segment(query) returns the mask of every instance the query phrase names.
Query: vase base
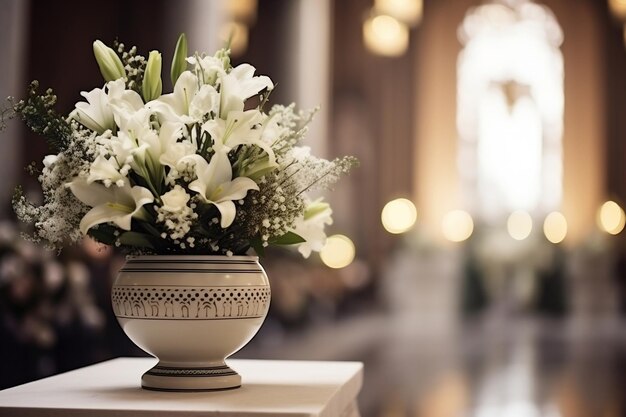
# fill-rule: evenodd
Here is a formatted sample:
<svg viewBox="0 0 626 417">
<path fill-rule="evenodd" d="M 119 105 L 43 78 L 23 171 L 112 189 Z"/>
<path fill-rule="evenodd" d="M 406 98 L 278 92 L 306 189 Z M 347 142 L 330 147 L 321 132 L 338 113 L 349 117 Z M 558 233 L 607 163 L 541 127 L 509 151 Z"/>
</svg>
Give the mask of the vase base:
<svg viewBox="0 0 626 417">
<path fill-rule="evenodd" d="M 241 376 L 226 365 L 207 367 L 203 367 L 165 366 L 158 364 L 142 376 L 142 388 L 150 390 L 167 391 L 207 391 L 235 389 L 241 387 Z"/>
</svg>

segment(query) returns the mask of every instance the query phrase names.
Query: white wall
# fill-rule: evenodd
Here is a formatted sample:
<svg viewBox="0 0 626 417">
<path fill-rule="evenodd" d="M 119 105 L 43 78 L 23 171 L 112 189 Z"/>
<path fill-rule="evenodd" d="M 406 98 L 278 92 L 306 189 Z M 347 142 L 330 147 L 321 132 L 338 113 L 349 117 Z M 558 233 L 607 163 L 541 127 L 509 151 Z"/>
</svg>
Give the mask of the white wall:
<svg viewBox="0 0 626 417">
<path fill-rule="evenodd" d="M 23 96 L 25 90 L 24 67 L 27 22 L 28 0 L 0 0 L 0 58 L 0 107 L 5 108 L 8 104 L 5 100 L 9 95 L 18 98 Z M 19 139 L 22 126 L 17 120 L 13 120 L 8 123 L 6 131 L 0 132 L 0 145 L 2 150 L 0 154 L 0 216 L 6 216 L 9 207 L 8 202 L 13 192 L 21 167 L 20 149 Z"/>
</svg>

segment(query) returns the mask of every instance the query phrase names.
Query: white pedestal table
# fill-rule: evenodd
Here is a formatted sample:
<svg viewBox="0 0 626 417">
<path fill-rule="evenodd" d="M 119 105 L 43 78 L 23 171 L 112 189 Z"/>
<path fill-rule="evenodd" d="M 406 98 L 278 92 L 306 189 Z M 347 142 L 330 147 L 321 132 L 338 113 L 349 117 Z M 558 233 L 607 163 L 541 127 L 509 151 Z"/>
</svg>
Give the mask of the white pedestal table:
<svg viewBox="0 0 626 417">
<path fill-rule="evenodd" d="M 362 384 L 363 365 L 358 362 L 281 361 L 264 360 L 227 360 L 228 364 L 242 376 L 242 387 L 234 390 L 207 392 L 161 392 L 144 390 L 140 386 L 140 376 L 157 362 L 154 358 L 119 358 L 0 391 L 0 417 L 160 417 L 218 416 L 223 417 L 359 417 L 356 399 Z"/>
</svg>

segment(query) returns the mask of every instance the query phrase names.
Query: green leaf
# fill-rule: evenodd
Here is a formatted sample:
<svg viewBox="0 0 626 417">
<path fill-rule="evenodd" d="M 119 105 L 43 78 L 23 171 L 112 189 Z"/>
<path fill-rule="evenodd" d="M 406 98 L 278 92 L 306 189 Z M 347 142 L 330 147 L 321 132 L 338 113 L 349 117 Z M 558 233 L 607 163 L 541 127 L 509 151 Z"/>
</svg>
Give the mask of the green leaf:
<svg viewBox="0 0 626 417">
<path fill-rule="evenodd" d="M 153 239 L 149 235 L 137 232 L 130 231 L 124 233 L 120 235 L 119 240 L 121 244 L 129 246 L 138 247 L 142 247 L 146 248 L 155 249 L 155 247 L 153 243 Z"/>
<path fill-rule="evenodd" d="M 116 241 L 116 237 L 113 232 L 102 227 L 92 228 L 88 231 L 88 235 L 94 239 L 98 242 L 108 245 L 114 245 L 115 241 Z"/>
<path fill-rule="evenodd" d="M 187 68 L 187 64 L 186 60 L 187 56 L 187 42 L 185 34 L 182 32 L 178 39 L 175 50 L 172 62 L 171 69 L 171 79 L 173 87 L 176 83 L 176 82 L 179 77 Z"/>
<path fill-rule="evenodd" d="M 141 226 L 154 237 L 158 239 L 160 238 L 161 234 L 161 232 L 151 224 L 149 222 L 145 222 L 141 221 Z"/>
<path fill-rule="evenodd" d="M 283 235 L 279 237 L 270 240 L 268 243 L 278 245 L 291 245 L 305 242 L 306 240 L 299 235 L 292 232 L 288 232 Z"/>
<path fill-rule="evenodd" d="M 258 236 L 254 236 L 250 241 L 250 245 L 254 250 L 259 257 L 263 257 L 265 254 L 265 247 L 263 247 L 261 238 Z"/>
</svg>

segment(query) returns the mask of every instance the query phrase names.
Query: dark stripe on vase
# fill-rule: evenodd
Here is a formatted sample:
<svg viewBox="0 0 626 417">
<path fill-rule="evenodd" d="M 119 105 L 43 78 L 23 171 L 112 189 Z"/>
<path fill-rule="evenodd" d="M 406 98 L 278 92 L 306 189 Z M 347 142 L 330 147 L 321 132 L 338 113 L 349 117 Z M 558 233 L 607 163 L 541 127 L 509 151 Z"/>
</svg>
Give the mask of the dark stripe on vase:
<svg viewBox="0 0 626 417">
<path fill-rule="evenodd" d="M 199 392 L 220 391 L 224 391 L 237 389 L 241 387 L 241 385 L 233 386 L 234 387 L 218 388 L 195 389 L 174 389 L 149 387 L 142 385 L 142 389 L 153 391 L 166 392 Z"/>
<path fill-rule="evenodd" d="M 215 261 L 209 260 L 128 260 L 127 264 L 141 263 L 142 264 L 217 264 L 240 265 L 244 265 L 257 264 L 257 261 L 243 261 L 213 260 Z"/>
<path fill-rule="evenodd" d="M 230 376 L 234 376 L 239 375 L 235 372 L 224 373 L 214 374 L 168 374 L 156 373 L 149 371 L 144 374 L 153 376 L 169 378 L 212 378 Z"/>
<path fill-rule="evenodd" d="M 263 289 L 270 287 L 268 285 L 212 285 L 207 287 L 195 285 L 188 285 L 162 284 L 150 286 L 146 286 L 144 283 L 140 286 L 136 285 L 114 285 L 114 288 L 131 288 L 134 290 L 140 290 L 140 288 L 147 290 L 149 289 L 154 291 L 158 288 L 165 287 L 175 287 L 188 288 L 209 289 L 216 287 L 221 288 L 233 288 L 250 289 L 254 288 Z"/>
<path fill-rule="evenodd" d="M 255 319 L 262 318 L 265 316 L 253 316 L 241 317 L 207 318 L 162 318 L 140 317 L 120 315 L 116 315 L 117 318 L 131 319 L 138 320 L 166 320 L 170 321 L 174 320 L 195 321 L 200 321 L 223 320 L 234 320 Z"/>
<path fill-rule="evenodd" d="M 187 367 L 183 368 L 179 367 L 170 367 L 161 365 L 157 365 L 152 368 L 153 369 L 175 370 L 185 369 L 200 370 L 216 370 L 231 369 L 226 365 L 217 366 L 211 367 Z"/>
<path fill-rule="evenodd" d="M 132 273 L 130 272 L 162 272 L 167 273 L 171 272 L 180 273 L 202 273 L 225 274 L 236 273 L 247 274 L 251 273 L 258 274 L 263 272 L 262 270 L 236 269 L 188 269 L 154 268 L 129 268 L 125 267 L 120 270 L 120 272 Z"/>
</svg>

